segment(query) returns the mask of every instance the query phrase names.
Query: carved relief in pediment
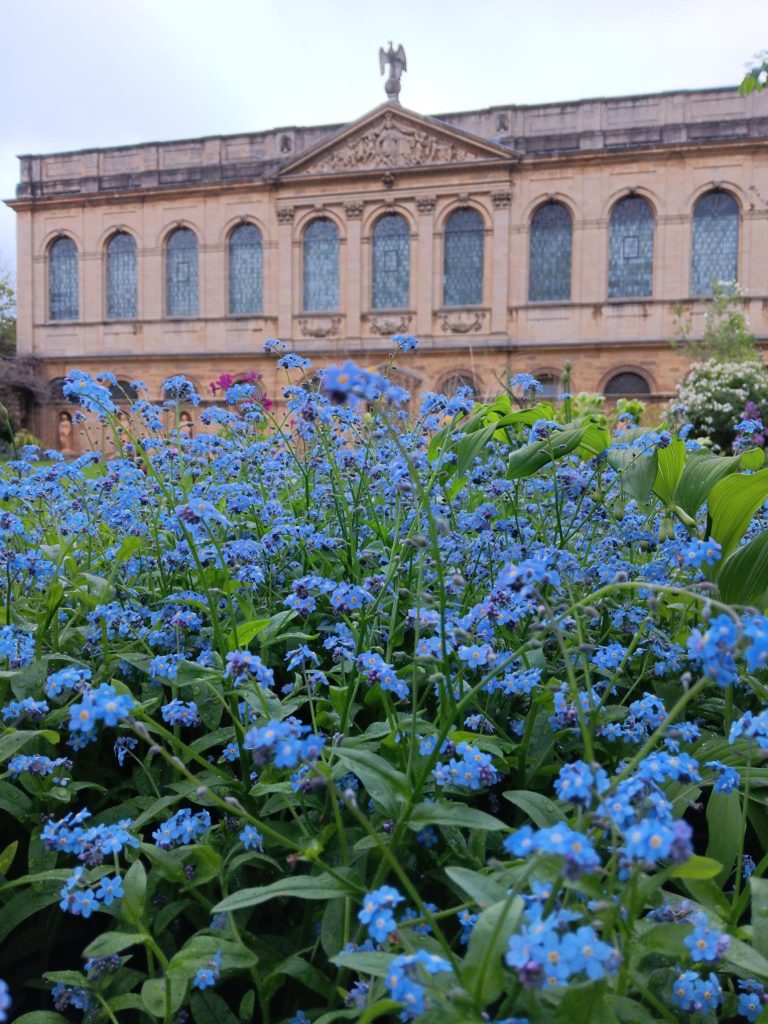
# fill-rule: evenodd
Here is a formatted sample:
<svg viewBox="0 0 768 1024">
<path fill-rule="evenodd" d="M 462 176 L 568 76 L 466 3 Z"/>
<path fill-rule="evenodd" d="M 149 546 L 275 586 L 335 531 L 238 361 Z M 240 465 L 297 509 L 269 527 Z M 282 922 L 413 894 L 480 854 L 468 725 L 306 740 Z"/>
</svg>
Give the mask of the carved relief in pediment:
<svg viewBox="0 0 768 1024">
<path fill-rule="evenodd" d="M 339 171 L 397 168 L 414 166 L 486 160 L 494 155 L 464 144 L 447 133 L 443 134 L 389 112 L 378 121 L 356 134 L 351 135 L 332 148 L 322 153 L 299 169 L 296 173 L 321 173 Z"/>
</svg>

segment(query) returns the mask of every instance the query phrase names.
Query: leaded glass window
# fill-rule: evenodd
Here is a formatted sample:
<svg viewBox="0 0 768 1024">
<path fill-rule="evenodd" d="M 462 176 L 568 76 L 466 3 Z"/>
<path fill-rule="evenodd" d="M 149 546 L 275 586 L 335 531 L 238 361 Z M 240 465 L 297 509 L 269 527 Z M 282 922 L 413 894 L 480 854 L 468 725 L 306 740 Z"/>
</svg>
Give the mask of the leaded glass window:
<svg viewBox="0 0 768 1024">
<path fill-rule="evenodd" d="M 336 225 L 329 218 L 319 218 L 312 221 L 307 228 L 304 235 L 303 258 L 303 307 L 305 311 L 336 311 L 339 307 L 339 237 Z"/>
<path fill-rule="evenodd" d="M 392 309 L 407 308 L 409 301 L 409 279 L 410 275 L 409 252 L 409 228 L 405 219 L 399 214 L 391 213 L 383 216 L 376 222 L 372 235 L 372 309 Z"/>
<path fill-rule="evenodd" d="M 610 378 L 606 384 L 604 390 L 605 395 L 633 395 L 650 394 L 650 388 L 646 379 L 639 374 L 629 371 L 625 371 L 617 374 Z"/>
<path fill-rule="evenodd" d="M 541 385 L 541 389 L 537 392 L 537 397 L 542 398 L 556 398 L 560 396 L 562 389 L 562 382 L 560 377 L 552 373 L 533 374 Z"/>
<path fill-rule="evenodd" d="M 484 227 L 482 219 L 476 211 L 468 208 L 462 208 L 451 214 L 445 226 L 444 241 L 444 306 L 480 305 L 483 299 L 483 271 Z"/>
<path fill-rule="evenodd" d="M 77 320 L 79 315 L 79 299 L 78 256 L 76 243 L 70 238 L 62 237 L 53 242 L 49 250 L 49 303 L 51 320 Z"/>
<path fill-rule="evenodd" d="M 135 318 L 137 314 L 137 253 L 135 239 L 127 232 L 119 232 L 112 236 L 107 245 L 106 264 L 107 318 Z"/>
<path fill-rule="evenodd" d="M 531 221 L 530 244 L 529 302 L 569 301 L 571 293 L 572 222 L 570 211 L 562 203 L 548 202 L 538 208 Z"/>
<path fill-rule="evenodd" d="M 654 213 L 648 201 L 638 196 L 627 196 L 616 203 L 611 212 L 609 234 L 609 273 L 608 298 L 636 298 L 652 296 L 654 224 Z"/>
<path fill-rule="evenodd" d="M 263 301 L 263 252 L 262 235 L 259 229 L 251 224 L 241 224 L 232 231 L 229 237 L 229 311 L 231 315 L 254 314 L 261 313 Z"/>
<path fill-rule="evenodd" d="M 713 294 L 713 281 L 734 282 L 738 279 L 739 210 L 737 202 L 729 193 L 722 191 L 712 191 L 700 197 L 695 206 L 693 216 L 692 271 L 692 294 L 705 296 Z"/>
<path fill-rule="evenodd" d="M 198 272 L 198 246 L 197 239 L 193 231 L 187 228 L 179 228 L 170 235 L 166 249 L 166 308 L 168 316 L 196 316 L 198 312 L 199 277 Z"/>
</svg>

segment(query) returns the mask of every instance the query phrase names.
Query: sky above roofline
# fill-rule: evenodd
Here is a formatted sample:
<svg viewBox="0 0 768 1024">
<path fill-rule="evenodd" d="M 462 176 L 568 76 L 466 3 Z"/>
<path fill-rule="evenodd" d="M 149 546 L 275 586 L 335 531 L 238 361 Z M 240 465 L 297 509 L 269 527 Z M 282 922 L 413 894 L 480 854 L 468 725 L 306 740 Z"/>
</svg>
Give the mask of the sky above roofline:
<svg viewBox="0 0 768 1024">
<path fill-rule="evenodd" d="M 396 0 L 365 6 L 351 0 L 293 0 L 289 5 L 271 0 L 123 0 L 119 5 L 89 0 L 4 0 L 2 7 L 4 45 L 0 76 L 5 101 L 0 119 L 0 197 L 12 198 L 18 178 L 17 154 L 59 152 L 164 140 L 270 130 L 280 126 L 340 125 L 356 119 L 385 99 L 377 51 L 391 39 L 405 46 L 409 68 L 402 77 L 402 101 L 409 109 L 435 115 L 507 105 L 528 105 L 726 86 L 738 81 L 751 57 L 768 42 L 755 33 L 764 20 L 764 0 L 744 0 L 731 12 L 718 0 L 648 0 L 640 7 L 617 4 L 612 0 L 541 0 L 533 6 L 525 0 Z M 14 212 L 0 205 L 0 263 L 15 264 Z"/>
</svg>

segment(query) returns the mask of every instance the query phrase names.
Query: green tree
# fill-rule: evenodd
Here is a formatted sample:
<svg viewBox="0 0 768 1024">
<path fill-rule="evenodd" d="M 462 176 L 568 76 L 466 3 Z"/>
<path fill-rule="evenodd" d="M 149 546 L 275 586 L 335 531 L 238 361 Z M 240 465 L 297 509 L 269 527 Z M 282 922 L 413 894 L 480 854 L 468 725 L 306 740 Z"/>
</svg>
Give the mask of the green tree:
<svg viewBox="0 0 768 1024">
<path fill-rule="evenodd" d="M 16 349 L 16 298 L 12 275 L 8 269 L 0 265 L 0 357 L 6 357 L 15 355 Z"/>
<path fill-rule="evenodd" d="M 674 338 L 670 341 L 673 347 L 682 346 L 693 358 L 726 362 L 753 361 L 760 358 L 757 349 L 756 339 L 750 328 L 744 309 L 744 295 L 738 283 L 714 282 L 712 298 L 706 304 L 703 329 L 701 338 L 692 338 L 692 320 L 684 318 L 681 305 L 677 307 Z"/>
<path fill-rule="evenodd" d="M 768 51 L 763 51 L 754 58 L 756 62 L 755 66 L 746 74 L 740 85 L 739 90 L 744 97 L 755 91 L 761 91 L 768 86 Z"/>
</svg>

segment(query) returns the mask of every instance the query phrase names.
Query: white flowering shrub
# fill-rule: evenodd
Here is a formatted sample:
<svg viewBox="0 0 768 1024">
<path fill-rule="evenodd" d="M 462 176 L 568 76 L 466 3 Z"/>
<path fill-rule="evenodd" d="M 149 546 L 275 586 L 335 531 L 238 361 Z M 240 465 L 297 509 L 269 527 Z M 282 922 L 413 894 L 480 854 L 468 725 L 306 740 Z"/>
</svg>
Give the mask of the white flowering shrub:
<svg viewBox="0 0 768 1024">
<path fill-rule="evenodd" d="M 768 405 L 768 368 L 759 360 L 721 362 L 716 359 L 710 359 L 693 365 L 687 377 L 678 387 L 670 412 L 672 420 L 692 424 L 692 436 L 709 438 L 718 450 L 729 451 L 733 443 L 735 426 L 742 418 L 747 402 L 752 402 L 763 411 Z"/>
</svg>

